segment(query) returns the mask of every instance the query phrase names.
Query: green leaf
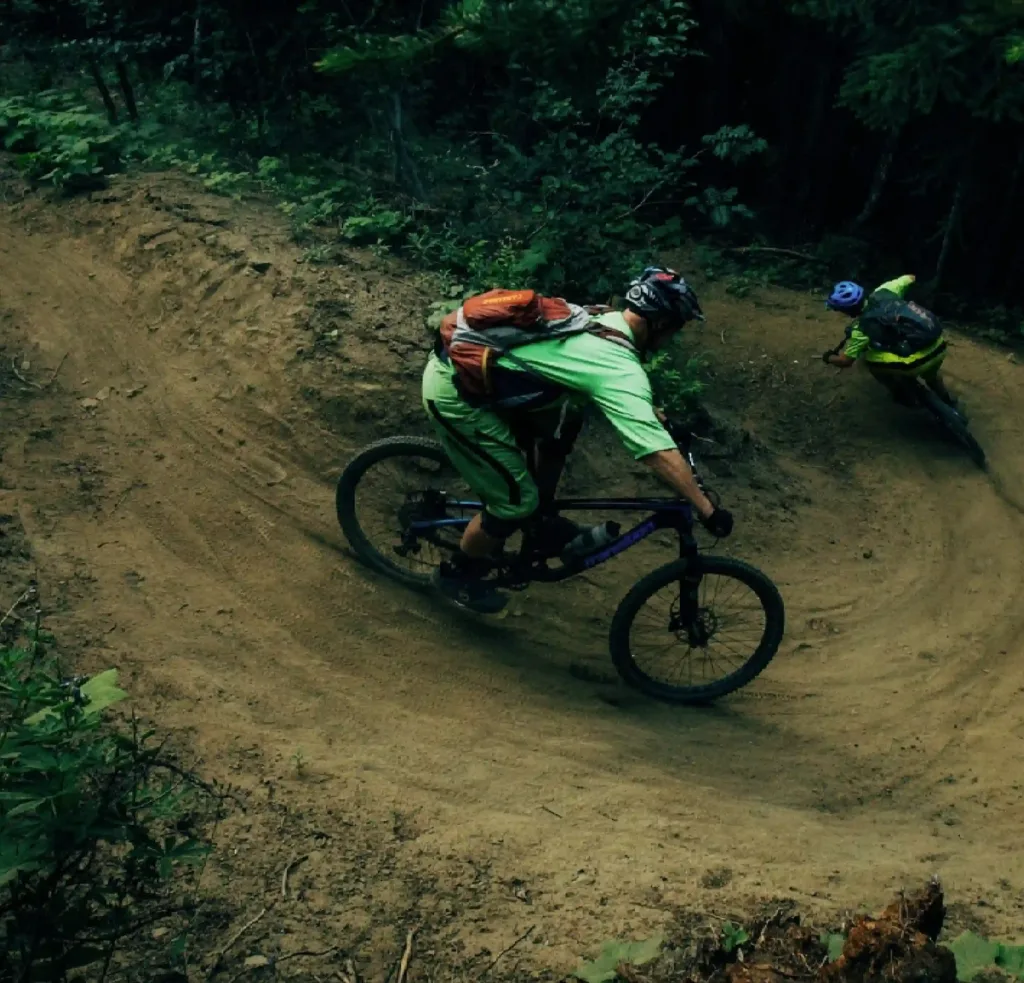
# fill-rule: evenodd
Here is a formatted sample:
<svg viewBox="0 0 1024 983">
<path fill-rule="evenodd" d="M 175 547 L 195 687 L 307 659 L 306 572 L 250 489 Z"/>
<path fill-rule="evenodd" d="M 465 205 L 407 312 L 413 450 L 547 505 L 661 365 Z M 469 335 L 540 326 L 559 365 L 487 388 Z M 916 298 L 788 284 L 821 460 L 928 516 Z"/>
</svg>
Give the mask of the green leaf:
<svg viewBox="0 0 1024 983">
<path fill-rule="evenodd" d="M 96 714 L 110 706 L 127 698 L 128 694 L 117 686 L 118 673 L 117 669 L 109 669 L 93 677 L 81 687 L 81 692 L 87 703 L 84 712 L 88 715 Z"/>
<path fill-rule="evenodd" d="M 609 941 L 603 947 L 600 954 L 594 961 L 584 964 L 573 973 L 574 977 L 589 983 L 607 983 L 618 976 L 617 967 L 623 963 L 635 966 L 641 966 L 653 960 L 660 952 L 663 941 L 663 936 L 657 936 L 645 941 L 637 942 Z"/>
<path fill-rule="evenodd" d="M 33 714 L 25 718 L 24 722 L 25 726 L 34 727 L 46 720 L 48 718 L 57 715 L 58 711 L 58 707 L 67 705 L 67 701 L 55 706 L 45 707 Z"/>
<path fill-rule="evenodd" d="M 748 941 L 750 937 L 742 926 L 738 926 L 730 922 L 725 922 L 722 928 L 722 941 L 723 947 L 726 953 L 731 953 Z"/>
<path fill-rule="evenodd" d="M 4 815 L 4 819 L 10 819 L 20 815 L 34 811 L 48 800 L 44 798 L 34 798 L 23 802 L 7 811 Z"/>
<path fill-rule="evenodd" d="M 820 941 L 826 946 L 828 959 L 829 962 L 835 962 L 842 954 L 846 939 L 844 935 L 839 933 L 823 933 L 820 937 Z"/>
<path fill-rule="evenodd" d="M 1014 976 L 1019 980 L 1024 980 L 1024 946 L 1009 945 L 1000 943 L 995 959 L 995 965 L 1009 975 Z"/>
<path fill-rule="evenodd" d="M 973 932 L 967 930 L 947 945 L 956 958 L 957 978 L 962 983 L 968 983 L 983 970 L 993 966 L 1000 947 L 998 943 L 992 942 Z"/>
</svg>

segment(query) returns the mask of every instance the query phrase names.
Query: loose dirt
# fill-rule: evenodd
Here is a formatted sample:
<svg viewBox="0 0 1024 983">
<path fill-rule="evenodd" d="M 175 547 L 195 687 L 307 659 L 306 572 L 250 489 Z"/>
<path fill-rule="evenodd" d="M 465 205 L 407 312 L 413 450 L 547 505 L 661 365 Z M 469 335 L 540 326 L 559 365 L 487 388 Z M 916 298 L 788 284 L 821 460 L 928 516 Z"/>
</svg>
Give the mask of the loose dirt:
<svg viewBox="0 0 1024 983">
<path fill-rule="evenodd" d="M 723 909 L 754 896 L 789 895 L 811 911 L 882 905 L 896 888 L 935 873 L 992 931 L 1013 939 L 1024 911 L 1024 858 L 1018 846 L 1024 789 L 1024 555 L 1022 548 L 1024 369 L 1004 352 L 955 336 L 947 370 L 993 463 L 986 478 L 920 418 L 893 405 L 859 372 L 838 376 L 817 358 L 841 333 L 814 297 L 772 290 L 740 301 L 714 283 L 701 285 L 709 324 L 688 342 L 711 362 L 711 410 L 753 435 L 739 459 L 708 457 L 715 485 L 738 517 L 727 551 L 758 564 L 779 583 L 788 607 L 788 634 L 778 657 L 754 685 L 710 711 L 668 709 L 625 691 L 612 679 L 604 638 L 613 608 L 640 571 L 671 556 L 656 543 L 589 579 L 521 595 L 504 621 L 471 620 L 369 574 L 349 556 L 333 517 L 333 481 L 352 453 L 375 437 L 425 429 L 417 399 L 431 281 L 371 252 L 344 251 L 330 268 L 308 263 L 271 206 L 217 199 L 182 177 L 120 178 L 107 193 L 60 205 L 29 198 L 0 208 L 0 513 L 25 530 L 43 589 L 47 623 L 85 669 L 119 666 L 140 710 L 179 734 L 202 772 L 240 787 L 251 805 L 218 828 L 219 852 L 204 874 L 210 933 L 229 935 L 279 892 L 282 870 L 295 859 L 288 893 L 251 936 L 286 952 L 336 945 L 359 949 L 369 974 L 396 964 L 410 925 L 432 925 L 431 945 L 480 972 L 496 957 L 563 972 L 610 935 L 645 937 L 681 905 Z M 569 483 L 610 490 L 637 481 L 636 466 L 596 435 L 575 464 Z"/>
</svg>

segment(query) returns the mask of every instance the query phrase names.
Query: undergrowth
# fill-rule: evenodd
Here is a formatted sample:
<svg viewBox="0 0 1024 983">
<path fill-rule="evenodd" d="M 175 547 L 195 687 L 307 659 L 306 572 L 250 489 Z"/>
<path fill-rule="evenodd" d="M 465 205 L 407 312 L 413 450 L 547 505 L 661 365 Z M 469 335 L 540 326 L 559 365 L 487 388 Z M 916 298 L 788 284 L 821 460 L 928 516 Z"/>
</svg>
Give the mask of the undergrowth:
<svg viewBox="0 0 1024 983">
<path fill-rule="evenodd" d="M 70 972 L 90 966 L 90 978 L 103 981 L 123 946 L 147 926 L 183 909 L 177 891 L 181 869 L 202 859 L 208 850 L 198 829 L 209 805 L 206 787 L 170 759 L 158 738 L 133 716 L 115 720 L 110 710 L 128 696 L 118 685 L 114 668 L 88 678 L 69 675 L 54 652 L 51 637 L 41 629 L 33 588 L 4 617 L 8 628 L 14 617 L 29 628 L 0 645 L 0 948 L 3 952 L 0 981 L 66 981 Z M 184 955 L 185 938 L 171 941 L 170 958 Z"/>
</svg>

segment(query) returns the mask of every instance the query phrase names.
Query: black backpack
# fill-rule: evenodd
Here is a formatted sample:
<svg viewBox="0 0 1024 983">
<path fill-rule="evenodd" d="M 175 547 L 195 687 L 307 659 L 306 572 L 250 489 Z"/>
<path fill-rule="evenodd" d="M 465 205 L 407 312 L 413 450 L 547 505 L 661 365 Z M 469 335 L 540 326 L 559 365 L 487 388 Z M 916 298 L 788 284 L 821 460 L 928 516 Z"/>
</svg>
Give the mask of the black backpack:
<svg viewBox="0 0 1024 983">
<path fill-rule="evenodd" d="M 936 315 L 916 303 L 902 299 L 890 291 L 878 291 L 872 296 L 859 320 L 858 327 L 869 338 L 872 349 L 890 353 L 903 357 L 908 357 L 927 348 L 939 340 L 942 334 L 941 322 Z"/>
</svg>

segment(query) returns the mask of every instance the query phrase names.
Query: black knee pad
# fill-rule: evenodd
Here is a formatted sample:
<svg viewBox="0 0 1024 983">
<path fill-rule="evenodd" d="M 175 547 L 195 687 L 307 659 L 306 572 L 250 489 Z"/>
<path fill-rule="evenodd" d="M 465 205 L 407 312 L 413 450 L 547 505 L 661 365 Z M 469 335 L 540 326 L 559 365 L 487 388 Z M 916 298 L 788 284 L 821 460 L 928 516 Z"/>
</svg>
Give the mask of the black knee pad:
<svg viewBox="0 0 1024 983">
<path fill-rule="evenodd" d="M 512 519 L 504 519 L 495 516 L 485 510 L 482 514 L 481 525 L 482 530 L 491 538 L 504 540 L 520 529 L 530 516 Z"/>
</svg>

